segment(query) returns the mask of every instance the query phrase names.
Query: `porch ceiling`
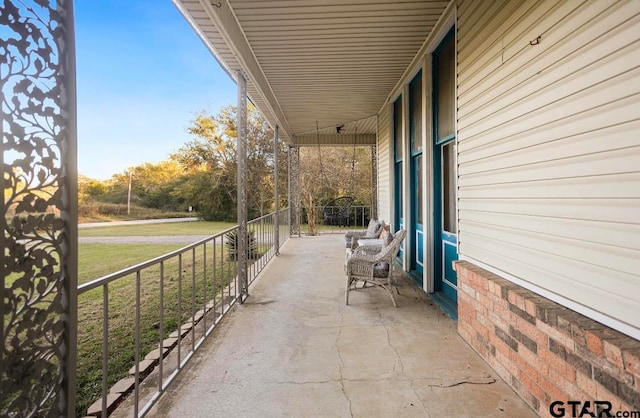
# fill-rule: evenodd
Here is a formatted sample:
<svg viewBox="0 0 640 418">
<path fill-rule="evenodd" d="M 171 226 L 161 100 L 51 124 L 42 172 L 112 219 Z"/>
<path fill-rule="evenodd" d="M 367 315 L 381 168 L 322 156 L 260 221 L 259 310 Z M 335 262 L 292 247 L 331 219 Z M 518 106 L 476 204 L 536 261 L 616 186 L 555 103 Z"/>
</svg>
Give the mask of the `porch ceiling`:
<svg viewBox="0 0 640 418">
<path fill-rule="evenodd" d="M 332 145 L 375 144 L 376 115 L 446 8 L 448 1 L 415 0 L 392 1 L 384 0 L 173 0 L 230 76 L 236 80 L 236 71 L 241 70 L 247 80 L 248 96 L 272 124 L 280 126 L 282 137 L 290 143 L 299 145 L 312 144 Z M 342 126 L 340 134 L 336 134 L 336 126 Z"/>
</svg>

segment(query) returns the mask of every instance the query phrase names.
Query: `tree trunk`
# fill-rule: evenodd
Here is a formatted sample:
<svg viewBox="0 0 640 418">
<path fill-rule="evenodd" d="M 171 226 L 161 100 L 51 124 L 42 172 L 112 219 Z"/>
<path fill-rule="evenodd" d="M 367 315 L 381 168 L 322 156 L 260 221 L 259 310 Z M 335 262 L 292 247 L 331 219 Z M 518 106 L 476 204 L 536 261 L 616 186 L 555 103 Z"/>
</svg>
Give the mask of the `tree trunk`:
<svg viewBox="0 0 640 418">
<path fill-rule="evenodd" d="M 304 193 L 303 203 L 305 207 L 307 215 L 307 219 L 309 228 L 309 235 L 314 236 L 318 235 L 316 220 L 317 216 L 316 210 L 315 201 L 313 194 L 309 192 Z"/>
</svg>

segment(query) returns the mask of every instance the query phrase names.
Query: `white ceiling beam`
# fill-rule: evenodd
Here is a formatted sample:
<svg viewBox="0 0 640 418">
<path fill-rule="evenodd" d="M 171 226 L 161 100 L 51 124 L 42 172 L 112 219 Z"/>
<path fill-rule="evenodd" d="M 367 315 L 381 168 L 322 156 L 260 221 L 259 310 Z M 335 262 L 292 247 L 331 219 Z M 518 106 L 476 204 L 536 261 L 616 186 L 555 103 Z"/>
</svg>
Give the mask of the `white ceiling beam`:
<svg viewBox="0 0 640 418">
<path fill-rule="evenodd" d="M 376 145 L 376 134 L 317 134 L 319 135 L 310 134 L 308 135 L 298 135 L 294 136 L 294 144 L 298 146 L 367 146 Z"/>
<path fill-rule="evenodd" d="M 270 120 L 271 124 L 279 126 L 281 132 L 285 133 L 287 137 L 293 138 L 292 130 L 272 89 L 251 47 L 248 42 L 238 21 L 230 5 L 227 0 L 217 0 L 213 2 L 209 0 L 199 0 L 200 3 L 239 65 L 240 69 L 251 83 L 275 120 Z M 232 71 L 231 76 L 235 78 Z M 268 115 L 264 116 L 269 119 Z"/>
</svg>

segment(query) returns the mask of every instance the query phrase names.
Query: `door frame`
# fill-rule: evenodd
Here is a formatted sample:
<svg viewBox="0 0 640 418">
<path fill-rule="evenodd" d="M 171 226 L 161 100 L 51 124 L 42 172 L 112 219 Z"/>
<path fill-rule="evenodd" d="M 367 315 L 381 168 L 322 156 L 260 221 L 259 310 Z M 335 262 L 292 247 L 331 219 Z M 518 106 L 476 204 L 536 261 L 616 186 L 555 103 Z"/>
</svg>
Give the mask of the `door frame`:
<svg viewBox="0 0 640 418">
<path fill-rule="evenodd" d="M 392 168 L 393 180 L 389 186 L 394 190 L 392 195 L 394 199 L 399 198 L 403 200 L 403 212 L 401 216 L 404 220 L 404 228 L 412 222 L 409 207 L 408 193 L 410 193 L 410 165 L 406 158 L 409 153 L 409 131 L 408 98 L 409 82 L 422 70 L 423 107 L 422 111 L 423 123 L 423 138 L 422 179 L 425 189 L 423 195 L 423 220 L 425 227 L 423 236 L 424 266 L 422 278 L 422 289 L 428 293 L 434 293 L 434 245 L 435 235 L 433 230 L 434 220 L 434 193 L 432 185 L 433 181 L 433 128 L 432 95 L 433 88 L 432 77 L 432 54 L 442 42 L 446 35 L 455 27 L 456 17 L 455 3 L 450 3 L 445 10 L 442 17 L 423 45 L 421 51 L 407 69 L 388 100 L 390 107 L 389 116 L 391 120 L 389 134 L 393 138 L 393 104 L 398 98 L 402 98 L 402 125 L 404 158 L 402 164 L 402 175 L 401 190 L 397 190 L 398 186 L 395 174 L 395 163 L 393 141 L 389 141 L 390 156 L 389 161 Z M 404 251 L 403 257 L 399 257 L 398 262 L 406 272 L 409 268 L 408 251 Z M 391 219 L 396 229 L 400 226 L 395 224 L 397 207 L 395 203 L 390 207 Z M 410 246 L 413 238 L 408 233 L 404 244 L 406 248 Z"/>
<path fill-rule="evenodd" d="M 410 223 L 405 224 L 408 234 L 411 238 L 408 248 L 408 269 L 411 277 L 418 286 L 424 289 L 425 282 L 424 273 L 427 257 L 425 257 L 425 236 L 427 228 L 425 213 L 425 178 L 424 174 L 425 168 L 425 115 L 427 111 L 425 107 L 425 70 L 421 67 L 416 70 L 415 75 L 411 78 L 408 84 L 409 95 L 408 99 L 409 103 L 407 110 L 409 122 L 407 139 L 408 145 L 407 163 L 409 167 L 409 191 L 407 200 Z M 414 123 L 413 114 L 413 95 L 417 92 L 420 96 L 420 112 L 419 116 L 420 122 L 419 130 L 412 129 Z M 420 202 L 414 191 L 421 183 L 422 191 Z M 414 91 L 411 86 L 416 81 L 420 83 L 419 90 Z M 419 142 L 420 151 L 414 153 L 413 150 L 415 142 Z M 414 135 L 413 141 L 411 137 L 412 130 Z M 422 223 L 417 223 L 421 217 Z"/>
<path fill-rule="evenodd" d="M 404 148 L 405 129 L 404 118 L 404 92 L 400 92 L 391 103 L 391 113 L 390 117 L 391 125 L 390 133 L 391 157 L 391 165 L 393 172 L 393 196 L 392 217 L 389 221 L 394 227 L 397 230 L 404 228 L 406 224 L 405 207 L 405 202 L 404 197 L 406 188 L 404 184 L 405 178 L 404 167 L 406 158 L 406 154 Z M 398 254 L 398 258 L 404 269 L 404 257 L 406 245 L 404 241 Z M 398 161 L 398 154 L 396 138 L 397 133 L 400 139 L 399 144 L 402 151 L 402 158 Z M 400 105 L 400 112 L 399 117 L 396 117 L 396 102 Z M 399 132 L 396 131 L 397 125 L 399 121 Z"/>
<path fill-rule="evenodd" d="M 442 36 L 432 50 L 430 54 L 431 72 L 431 97 L 432 105 L 430 109 L 431 119 L 431 138 L 429 147 L 431 151 L 431 173 L 433 177 L 431 183 L 432 195 L 431 200 L 432 216 L 431 223 L 432 233 L 431 240 L 433 244 L 431 252 L 433 257 L 430 292 L 433 293 L 434 300 L 453 318 L 457 319 L 457 284 L 456 288 L 456 296 L 455 301 L 441 289 L 437 289 L 443 279 L 442 275 L 447 268 L 445 260 L 445 244 L 445 240 L 440 237 L 443 232 L 443 217 L 441 212 L 443 197 L 442 157 L 444 145 L 452 144 L 454 152 L 453 157 L 454 170 L 453 181 L 455 192 L 456 207 L 455 211 L 456 237 L 455 242 L 456 260 L 458 256 L 458 232 L 459 224 L 458 220 L 457 189 L 457 153 L 458 139 L 457 114 L 454 123 L 454 134 L 436 141 L 437 117 L 437 111 L 435 97 L 437 86 L 437 78 L 434 72 L 435 55 L 442 47 L 445 42 L 452 41 L 456 52 L 456 37 L 455 24 L 444 31 Z M 457 104 L 457 86 L 455 70 L 454 71 L 454 100 Z M 457 56 L 454 52 L 454 69 L 457 63 Z"/>
</svg>

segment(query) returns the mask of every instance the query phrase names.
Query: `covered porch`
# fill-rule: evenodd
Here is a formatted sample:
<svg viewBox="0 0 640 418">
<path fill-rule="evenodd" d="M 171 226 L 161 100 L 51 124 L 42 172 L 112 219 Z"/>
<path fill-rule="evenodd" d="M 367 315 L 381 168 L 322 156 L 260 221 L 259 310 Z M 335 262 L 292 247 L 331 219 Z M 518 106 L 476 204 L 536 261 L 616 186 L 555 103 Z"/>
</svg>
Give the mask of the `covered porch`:
<svg viewBox="0 0 640 418">
<path fill-rule="evenodd" d="M 339 233 L 315 237 L 291 238 L 283 245 L 279 255 L 268 264 L 250 288 L 251 297 L 238 306 L 223 320 L 149 412 L 148 416 L 165 417 L 181 416 L 198 417 L 221 416 L 265 417 L 286 416 L 505 416 L 534 417 L 534 413 L 458 335 L 455 323 L 438 308 L 408 279 L 399 277 L 398 309 L 394 308 L 385 291 L 373 288 L 351 292 L 349 306 L 344 305 L 343 238 Z M 131 406 L 124 403 L 113 416 L 131 417 Z"/>
<path fill-rule="evenodd" d="M 478 0 L 334 1 L 172 0 L 238 87 L 238 245 L 236 305 L 169 388 L 159 384 L 160 400 L 149 412 L 153 416 L 219 416 L 226 412 L 241 416 L 535 416 L 514 389 L 542 416 L 554 402 L 605 400 L 618 411 L 640 410 L 640 334 L 638 261 L 639 105 L 638 2 L 497 2 L 489 6 Z M 13 166 L 3 159 L 5 192 L 3 227 L 3 277 L 18 275 L 11 288 L 3 286 L 3 316 L 16 318 L 2 330 L 5 349 L 0 355 L 1 394 L 11 401 L 1 411 L 32 411 L 29 416 L 72 415 L 76 402 L 77 326 L 77 176 L 73 1 L 68 1 L 36 2 L 46 18 L 15 12 L 4 24 L 16 33 L 8 62 L 26 63 L 12 67 L 2 110 L 8 117 L 2 146 L 20 157 Z M 372 146 L 375 185 L 372 214 L 407 232 L 402 266 L 424 290 L 403 279 L 396 310 L 382 291 L 369 289 L 353 293 L 345 307 L 342 236 L 300 237 L 300 147 L 311 146 Z M 246 249 L 247 97 L 275 130 L 274 147 L 281 141 L 289 145 L 289 240 L 249 290 Z M 457 327 L 426 295 L 443 293 L 451 300 L 442 307 L 460 315 Z M 493 370 L 464 342 L 460 334 L 492 365 Z M 132 416 L 125 403 L 117 414 Z"/>
</svg>

